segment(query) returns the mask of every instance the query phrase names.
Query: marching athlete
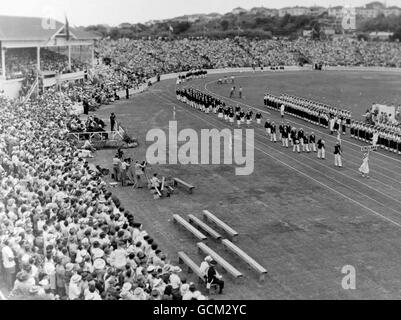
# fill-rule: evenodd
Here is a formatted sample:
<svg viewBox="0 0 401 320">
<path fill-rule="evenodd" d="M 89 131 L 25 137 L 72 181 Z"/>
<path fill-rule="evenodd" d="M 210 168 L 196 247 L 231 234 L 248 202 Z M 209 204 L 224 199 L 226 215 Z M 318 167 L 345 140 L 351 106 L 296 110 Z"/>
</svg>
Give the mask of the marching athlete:
<svg viewBox="0 0 401 320">
<path fill-rule="evenodd" d="M 271 120 L 267 119 L 264 126 L 266 131 L 266 134 L 269 136 L 271 132 L 270 121 Z"/>
<path fill-rule="evenodd" d="M 260 125 L 261 123 L 262 116 L 261 112 L 257 112 L 255 116 L 256 122 L 256 123 Z"/>
<path fill-rule="evenodd" d="M 309 137 L 309 146 L 311 151 L 316 152 L 317 152 L 316 145 L 316 138 L 314 134 L 314 133 L 313 131 Z"/>
<path fill-rule="evenodd" d="M 303 151 L 305 150 L 304 147 L 304 136 L 305 136 L 303 128 L 300 128 L 299 132 L 298 133 L 299 142 L 301 147 L 302 147 Z"/>
<path fill-rule="evenodd" d="M 292 133 L 293 148 L 293 152 L 298 151 L 296 152 L 300 153 L 300 147 L 299 134 L 294 127 Z"/>
<path fill-rule="evenodd" d="M 304 141 L 303 142 L 302 151 L 305 152 L 310 153 L 309 145 L 309 141 L 308 136 L 306 133 L 303 138 Z"/>
<path fill-rule="evenodd" d="M 250 123 L 251 125 L 252 119 L 252 115 L 251 111 L 248 111 L 246 115 L 246 123 L 249 128 Z"/>
<path fill-rule="evenodd" d="M 322 138 L 320 139 L 319 139 L 317 143 L 318 147 L 318 151 L 317 156 L 319 159 L 325 160 L 325 142 Z"/>
<path fill-rule="evenodd" d="M 369 177 L 369 171 L 370 173 L 369 166 L 369 151 L 363 155 L 363 162 L 359 169 L 359 171 L 362 175 L 362 177 L 370 178 Z"/>
<path fill-rule="evenodd" d="M 234 95 L 235 91 L 235 86 L 233 86 L 230 91 L 230 97 L 231 99 Z"/>
<path fill-rule="evenodd" d="M 271 130 L 270 141 L 276 143 L 277 141 L 277 136 L 276 134 L 277 128 L 274 122 L 274 120 L 271 125 Z"/>
<path fill-rule="evenodd" d="M 223 119 L 224 115 L 223 117 L 223 109 L 220 105 L 217 110 L 218 116 L 219 119 Z"/>
<path fill-rule="evenodd" d="M 234 122 L 235 114 L 233 109 L 231 107 L 231 110 L 229 112 L 229 122 L 233 124 Z"/>
<path fill-rule="evenodd" d="M 281 124 L 279 126 L 279 140 L 282 141 L 283 145 L 284 145 L 283 139 L 284 123 L 285 122 L 281 122 Z"/>
<path fill-rule="evenodd" d="M 245 123 L 245 113 L 242 109 L 240 112 L 240 118 L 242 123 Z"/>
<path fill-rule="evenodd" d="M 239 113 L 236 114 L 236 119 L 238 128 L 240 128 L 241 124 L 241 119 Z"/>
<path fill-rule="evenodd" d="M 284 126 L 282 135 L 282 139 L 283 147 L 284 147 L 288 148 L 289 146 L 288 140 L 289 136 L 289 128 L 286 126 Z"/>
</svg>

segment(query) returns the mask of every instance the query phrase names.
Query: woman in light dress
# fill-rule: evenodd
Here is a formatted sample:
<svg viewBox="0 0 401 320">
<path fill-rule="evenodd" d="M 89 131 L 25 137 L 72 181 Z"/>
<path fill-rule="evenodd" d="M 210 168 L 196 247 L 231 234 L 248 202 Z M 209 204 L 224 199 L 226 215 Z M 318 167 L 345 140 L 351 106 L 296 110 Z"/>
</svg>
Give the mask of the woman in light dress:
<svg viewBox="0 0 401 320">
<path fill-rule="evenodd" d="M 363 162 L 359 169 L 359 171 L 362 175 L 363 177 L 367 176 L 365 177 L 369 178 L 369 152 L 367 153 L 365 153 L 363 157 Z"/>
</svg>

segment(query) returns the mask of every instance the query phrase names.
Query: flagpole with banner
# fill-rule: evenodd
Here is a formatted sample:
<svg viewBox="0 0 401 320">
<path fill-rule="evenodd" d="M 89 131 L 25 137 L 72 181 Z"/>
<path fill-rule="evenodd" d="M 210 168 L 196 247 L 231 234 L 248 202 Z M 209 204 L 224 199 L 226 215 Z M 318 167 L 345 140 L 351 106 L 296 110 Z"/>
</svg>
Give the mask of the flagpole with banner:
<svg viewBox="0 0 401 320">
<path fill-rule="evenodd" d="M 65 26 L 66 40 L 69 41 L 70 37 L 69 22 L 67 16 L 65 16 Z"/>
</svg>

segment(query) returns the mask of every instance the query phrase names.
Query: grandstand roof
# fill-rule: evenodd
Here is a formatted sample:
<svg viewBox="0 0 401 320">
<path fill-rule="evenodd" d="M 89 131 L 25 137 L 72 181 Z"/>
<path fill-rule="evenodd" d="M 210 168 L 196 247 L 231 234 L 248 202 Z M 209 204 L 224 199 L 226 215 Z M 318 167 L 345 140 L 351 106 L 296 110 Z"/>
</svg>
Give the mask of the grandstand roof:
<svg viewBox="0 0 401 320">
<path fill-rule="evenodd" d="M 46 28 L 46 19 L 38 17 L 29 17 L 7 16 L 0 15 L 0 41 L 46 41 L 59 31 L 65 24 L 55 20 L 55 28 Z M 70 32 L 80 40 L 84 40 L 97 39 L 99 36 L 70 27 Z"/>
</svg>

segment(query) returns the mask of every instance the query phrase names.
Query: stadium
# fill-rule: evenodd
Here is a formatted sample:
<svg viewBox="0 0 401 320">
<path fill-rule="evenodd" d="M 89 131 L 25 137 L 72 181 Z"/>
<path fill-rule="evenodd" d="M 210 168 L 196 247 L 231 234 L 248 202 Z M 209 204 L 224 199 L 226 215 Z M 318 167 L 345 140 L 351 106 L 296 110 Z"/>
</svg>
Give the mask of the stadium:
<svg viewBox="0 0 401 320">
<path fill-rule="evenodd" d="M 259 39 L 238 35 L 232 38 L 182 37 L 127 39 L 111 39 L 93 31 L 72 27 L 69 23 L 36 18 L 0 16 L 1 65 L 0 140 L 0 250 L 0 298 L 6 300 L 198 300 L 400 299 L 399 251 L 401 220 L 401 133 L 400 99 L 401 46 L 398 41 L 363 41 L 344 33 L 335 39 Z M 240 162 L 225 162 L 225 155 L 242 156 L 249 151 L 252 156 L 252 173 L 240 175 L 236 174 Z M 205 132 L 218 137 L 204 149 L 199 142 Z"/>
</svg>

